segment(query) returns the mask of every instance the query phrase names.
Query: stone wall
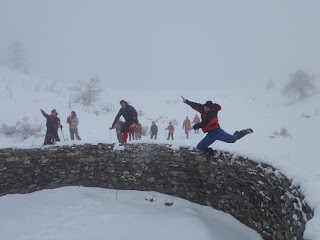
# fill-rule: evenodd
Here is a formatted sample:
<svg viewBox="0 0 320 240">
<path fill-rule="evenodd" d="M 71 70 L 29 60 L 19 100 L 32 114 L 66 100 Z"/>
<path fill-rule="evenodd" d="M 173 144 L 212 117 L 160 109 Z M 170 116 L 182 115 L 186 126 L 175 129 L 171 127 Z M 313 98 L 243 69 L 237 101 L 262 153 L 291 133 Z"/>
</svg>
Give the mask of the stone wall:
<svg viewBox="0 0 320 240">
<path fill-rule="evenodd" d="M 179 197 L 229 213 L 246 225 L 260 233 L 264 239 L 303 239 L 303 234 L 306 222 L 312 218 L 313 212 L 305 202 L 304 197 L 297 187 L 293 187 L 287 178 L 270 166 L 222 152 L 217 153 L 213 160 L 206 159 L 204 155 L 199 152 L 182 148 L 177 152 L 164 145 L 150 145 L 146 144 L 128 145 L 125 150 L 113 150 L 113 145 L 99 144 L 91 145 L 56 147 L 41 149 L 0 149 L 0 196 L 7 194 L 20 193 L 28 193 L 47 188 L 55 188 L 63 186 L 80 185 L 91 187 L 99 187 L 112 189 L 154 191 Z"/>
</svg>

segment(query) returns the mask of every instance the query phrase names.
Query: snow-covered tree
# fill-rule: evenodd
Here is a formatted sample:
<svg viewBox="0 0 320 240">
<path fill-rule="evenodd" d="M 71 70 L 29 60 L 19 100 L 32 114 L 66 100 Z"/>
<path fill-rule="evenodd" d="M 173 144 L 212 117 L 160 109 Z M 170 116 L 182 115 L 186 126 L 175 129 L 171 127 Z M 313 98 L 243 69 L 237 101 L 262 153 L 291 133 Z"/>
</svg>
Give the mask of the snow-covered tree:
<svg viewBox="0 0 320 240">
<path fill-rule="evenodd" d="M 283 91 L 283 95 L 290 96 L 296 96 L 298 95 L 300 99 L 302 99 L 308 96 L 312 91 L 316 90 L 316 87 L 313 80 L 313 77 L 311 76 L 307 73 L 301 70 L 299 70 L 292 74 L 288 83 L 284 88 Z"/>
<path fill-rule="evenodd" d="M 100 85 L 100 81 L 99 77 L 95 76 L 90 79 L 90 80 L 86 82 L 82 81 L 77 82 L 77 86 L 73 88 L 76 93 L 75 100 L 77 102 L 81 102 L 83 106 L 89 106 L 98 99 L 100 94 L 103 90 Z"/>
</svg>

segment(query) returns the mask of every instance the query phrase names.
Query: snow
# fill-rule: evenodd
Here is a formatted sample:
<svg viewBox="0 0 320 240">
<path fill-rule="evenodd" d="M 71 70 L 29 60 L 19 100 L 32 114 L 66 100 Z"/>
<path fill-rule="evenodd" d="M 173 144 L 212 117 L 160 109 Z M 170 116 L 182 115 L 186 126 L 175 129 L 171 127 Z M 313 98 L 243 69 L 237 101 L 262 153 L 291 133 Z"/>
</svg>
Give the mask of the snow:
<svg viewBox="0 0 320 240">
<path fill-rule="evenodd" d="M 48 113 L 54 108 L 58 111 L 60 117 L 65 126 L 64 133 L 65 139 L 70 139 L 65 120 L 72 110 L 76 111 L 80 121 L 79 130 L 81 141 L 63 141 L 57 145 L 92 143 L 115 143 L 117 139 L 115 131 L 108 131 L 120 107 L 119 103 L 121 99 L 126 100 L 138 110 L 142 110 L 145 115 L 138 117 L 142 125 L 150 128 L 152 120 L 157 121 L 159 131 L 157 140 L 150 140 L 148 136 L 134 142 L 161 144 L 172 144 L 172 149 L 177 149 L 181 146 L 195 148 L 198 143 L 205 136 L 200 130 L 200 134 L 190 133 L 190 139 L 186 139 L 182 125 L 183 120 L 188 116 L 192 120 L 197 112 L 181 102 L 181 95 L 192 101 L 203 103 L 209 100 L 219 103 L 223 108 L 219 113 L 219 121 L 222 128 L 229 133 L 249 127 L 255 132 L 232 144 L 216 142 L 211 146 L 219 150 L 223 150 L 252 159 L 258 162 L 271 164 L 287 177 L 293 180 L 293 185 L 300 185 L 306 201 L 314 210 L 315 215 L 307 224 L 304 238 L 309 239 L 320 239 L 320 179 L 319 142 L 318 137 L 320 133 L 320 94 L 316 94 L 301 101 L 294 101 L 282 96 L 280 84 L 284 85 L 287 82 L 278 83 L 279 87 L 266 91 L 264 87 L 242 86 L 244 88 L 216 89 L 212 86 L 206 91 L 181 91 L 177 90 L 165 91 L 147 91 L 137 90 L 127 91 L 111 89 L 103 86 L 104 90 L 98 102 L 88 108 L 75 103 L 74 102 L 69 110 L 69 100 L 72 84 L 65 81 L 57 82 L 56 89 L 52 92 L 47 90 L 53 81 L 15 72 L 0 66 L 0 108 L 1 112 L 0 127 L 2 123 L 11 125 L 27 116 L 31 123 L 35 122 L 45 125 L 45 120 L 40 111 L 40 107 Z M 18 137 L 9 137 L 0 133 L 0 148 L 14 147 L 23 148 L 33 148 L 42 147 L 43 137 L 31 137 L 24 140 Z M 176 126 L 175 141 L 167 141 L 165 129 L 171 119 L 176 119 L 180 125 Z M 272 137 L 275 131 L 279 132 L 281 128 L 287 129 L 290 136 L 286 137 L 278 136 Z M 106 114 L 102 107 L 110 103 L 114 104 L 116 110 Z M 36 91 L 36 82 L 40 84 L 39 91 Z M 116 149 L 124 149 L 117 145 Z M 111 86 L 107 82 L 105 86 Z M 42 134 L 46 134 L 44 128 Z"/>
<path fill-rule="evenodd" d="M 192 203 L 186 200 L 154 192 L 125 191 L 96 188 L 74 187 L 65 187 L 57 189 L 41 191 L 23 195 L 7 195 L 0 198 L 0 230 L 2 239 L 27 240 L 46 240 L 53 239 L 58 240 L 73 239 L 82 240 L 93 239 L 97 240 L 108 239 L 120 240 L 133 239 L 145 240 L 149 239 L 158 240 L 171 239 L 192 240 L 196 239 L 207 240 L 232 240 L 236 239 L 243 240 L 255 240 L 262 239 L 259 234 L 238 221 L 230 215 L 212 208 Z M 167 207 L 166 203 L 173 203 Z"/>
</svg>

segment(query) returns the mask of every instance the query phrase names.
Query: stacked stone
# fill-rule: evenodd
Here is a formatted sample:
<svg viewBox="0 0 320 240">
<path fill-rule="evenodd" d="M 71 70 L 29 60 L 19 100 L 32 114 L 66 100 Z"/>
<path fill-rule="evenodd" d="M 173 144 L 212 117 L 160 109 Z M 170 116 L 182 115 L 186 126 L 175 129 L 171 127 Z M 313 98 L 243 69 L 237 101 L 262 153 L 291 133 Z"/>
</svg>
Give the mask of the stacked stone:
<svg viewBox="0 0 320 240">
<path fill-rule="evenodd" d="M 226 152 L 218 152 L 213 160 L 207 160 L 204 155 L 195 150 L 181 148 L 176 151 L 165 145 L 139 144 L 129 145 L 123 150 L 114 150 L 113 145 L 104 144 L 92 145 L 87 145 L 55 147 L 40 149 L 0 149 L 0 196 L 15 193 L 28 193 L 48 188 L 55 188 L 65 186 L 76 186 L 99 187 L 112 189 L 131 190 L 154 191 L 186 199 L 199 204 L 210 206 L 230 214 L 251 228 L 259 232 L 264 239 L 303 239 L 303 234 L 306 222 L 312 218 L 313 212 L 306 203 L 298 187 L 292 186 L 291 181 L 271 166 L 235 156 Z"/>
</svg>

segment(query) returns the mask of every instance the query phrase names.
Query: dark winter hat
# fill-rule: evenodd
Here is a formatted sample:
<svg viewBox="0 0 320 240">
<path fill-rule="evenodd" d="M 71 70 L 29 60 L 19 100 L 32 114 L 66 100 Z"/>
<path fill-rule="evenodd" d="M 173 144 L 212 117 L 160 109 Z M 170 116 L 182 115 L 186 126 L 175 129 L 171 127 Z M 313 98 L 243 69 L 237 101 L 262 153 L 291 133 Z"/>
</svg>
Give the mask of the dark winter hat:
<svg viewBox="0 0 320 240">
<path fill-rule="evenodd" d="M 120 104 L 125 103 L 126 104 L 128 103 L 124 100 L 122 100 L 121 99 Z"/>
<path fill-rule="evenodd" d="M 214 103 L 213 105 L 212 101 L 208 101 L 204 104 L 207 108 L 208 106 L 210 109 L 214 108 Z"/>
<path fill-rule="evenodd" d="M 53 109 L 51 112 L 51 113 L 55 113 L 58 114 L 56 110 L 57 109 Z"/>
</svg>

